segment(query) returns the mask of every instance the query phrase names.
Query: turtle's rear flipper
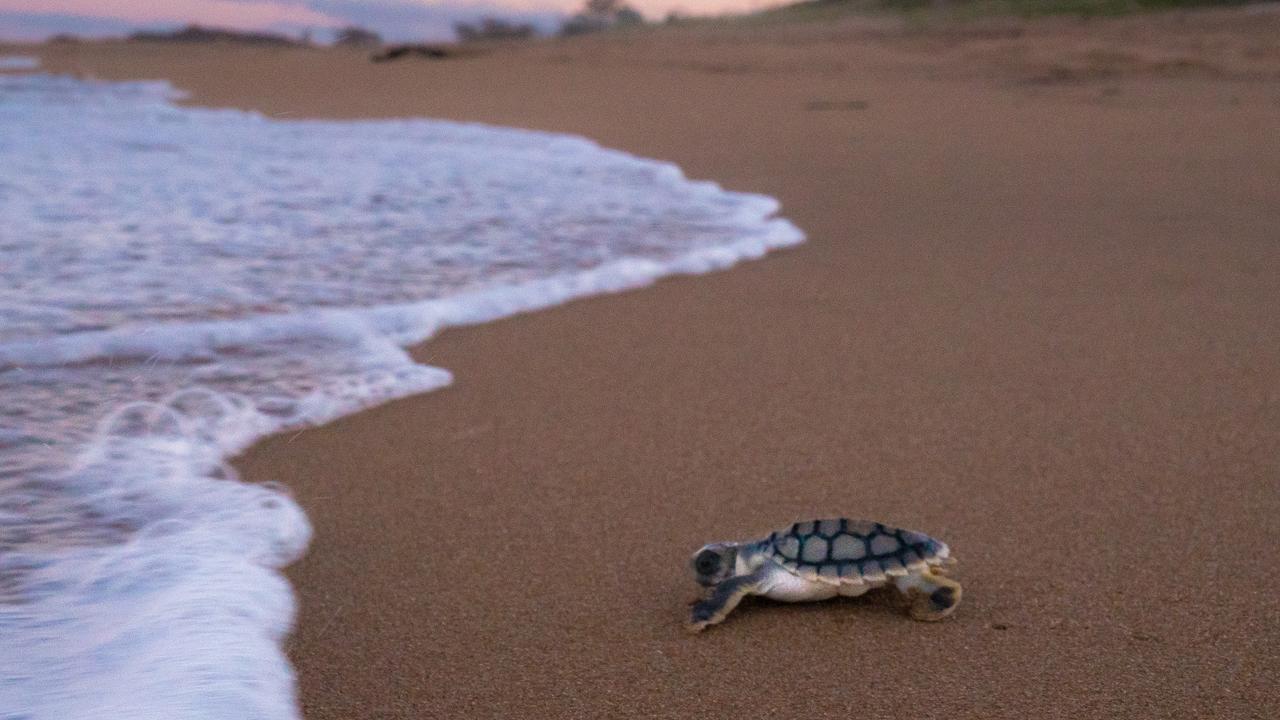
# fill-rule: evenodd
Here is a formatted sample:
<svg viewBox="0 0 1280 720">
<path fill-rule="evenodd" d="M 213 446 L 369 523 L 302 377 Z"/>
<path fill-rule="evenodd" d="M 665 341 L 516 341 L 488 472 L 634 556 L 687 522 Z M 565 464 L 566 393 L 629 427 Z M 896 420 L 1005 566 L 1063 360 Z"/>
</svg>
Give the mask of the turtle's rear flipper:
<svg viewBox="0 0 1280 720">
<path fill-rule="evenodd" d="M 751 574 L 729 578 L 714 586 L 708 597 L 693 606 L 687 628 L 693 632 L 698 632 L 710 625 L 721 623 L 746 595 L 757 593 L 765 574 L 762 570 Z"/>
<path fill-rule="evenodd" d="M 943 619 L 953 612 L 961 600 L 962 589 L 959 583 L 935 573 L 927 571 L 913 574 L 893 580 L 895 585 L 899 591 L 913 598 L 910 614 L 914 619 L 924 621 L 935 621 Z"/>
</svg>

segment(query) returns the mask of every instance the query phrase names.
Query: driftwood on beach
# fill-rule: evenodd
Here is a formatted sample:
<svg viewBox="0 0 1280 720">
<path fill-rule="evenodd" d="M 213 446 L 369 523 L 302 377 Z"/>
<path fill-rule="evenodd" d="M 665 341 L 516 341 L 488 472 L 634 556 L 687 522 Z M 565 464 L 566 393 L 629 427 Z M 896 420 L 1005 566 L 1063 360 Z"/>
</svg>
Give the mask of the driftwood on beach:
<svg viewBox="0 0 1280 720">
<path fill-rule="evenodd" d="M 370 56 L 371 62 L 384 62 L 415 57 L 430 59 L 443 59 L 455 56 L 456 51 L 440 45 L 410 44 L 391 45 L 378 52 Z"/>
</svg>

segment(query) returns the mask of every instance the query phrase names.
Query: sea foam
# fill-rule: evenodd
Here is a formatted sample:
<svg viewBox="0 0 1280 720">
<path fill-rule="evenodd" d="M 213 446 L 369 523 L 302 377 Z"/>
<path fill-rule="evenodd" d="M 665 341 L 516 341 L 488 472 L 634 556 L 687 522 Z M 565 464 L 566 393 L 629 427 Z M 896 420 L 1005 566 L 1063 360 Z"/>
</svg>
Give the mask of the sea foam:
<svg viewBox="0 0 1280 720">
<path fill-rule="evenodd" d="M 40 63 L 38 58 L 33 56 L 15 55 L 0 55 L 0 71 L 9 71 L 7 70 L 20 71 L 34 70 L 39 67 Z"/>
<path fill-rule="evenodd" d="M 0 718 L 296 718 L 293 674 L 279 646 L 294 617 L 292 594 L 278 570 L 304 553 L 311 533 L 306 517 L 283 487 L 240 482 L 225 460 L 265 434 L 327 421 L 386 400 L 447 385 L 449 372 L 412 362 L 404 348 L 451 326 L 479 323 L 588 296 L 640 287 L 670 274 L 710 272 L 804 239 L 771 198 L 724 191 L 713 183 L 690 181 L 674 166 L 608 150 L 582 138 L 470 124 L 417 120 L 343 122 L 280 120 L 245 112 L 181 108 L 163 83 L 101 83 L 31 73 L 0 79 L 0 379 L 0 691 Z"/>
</svg>

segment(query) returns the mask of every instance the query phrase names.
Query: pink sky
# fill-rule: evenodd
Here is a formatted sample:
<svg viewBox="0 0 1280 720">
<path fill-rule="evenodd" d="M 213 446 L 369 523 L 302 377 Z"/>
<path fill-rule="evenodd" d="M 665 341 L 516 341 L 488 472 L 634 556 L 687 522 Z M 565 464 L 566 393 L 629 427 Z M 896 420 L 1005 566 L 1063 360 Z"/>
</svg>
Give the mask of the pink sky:
<svg viewBox="0 0 1280 720">
<path fill-rule="evenodd" d="M 543 14 L 576 10 L 584 0 L 0 0 L 0 36 L 35 38 L 55 32 L 70 32 L 88 34 L 119 34 L 124 28 L 195 23 L 242 29 L 296 30 L 306 27 L 321 29 L 353 24 L 365 25 L 389 35 L 438 35 L 458 19 L 471 19 L 484 12 L 500 14 L 504 9 L 516 14 Z M 705 14 L 754 9 L 786 0 L 629 0 L 630 4 L 651 17 L 660 17 L 671 11 Z"/>
<path fill-rule="evenodd" d="M 0 12 L 76 15 L 93 18 L 107 18 L 139 23 L 198 22 L 248 28 L 284 23 L 310 23 L 324 25 L 333 24 L 333 18 L 310 9 L 303 4 L 268 2 L 248 2 L 241 0 L 0 0 Z"/>
</svg>

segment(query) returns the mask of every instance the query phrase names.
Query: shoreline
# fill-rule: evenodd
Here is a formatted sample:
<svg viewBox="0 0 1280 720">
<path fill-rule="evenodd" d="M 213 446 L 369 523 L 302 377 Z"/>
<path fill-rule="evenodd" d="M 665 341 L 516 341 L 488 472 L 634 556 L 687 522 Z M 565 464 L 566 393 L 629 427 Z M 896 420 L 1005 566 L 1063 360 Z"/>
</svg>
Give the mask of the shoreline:
<svg viewBox="0 0 1280 720">
<path fill-rule="evenodd" d="M 985 78 L 922 78 L 899 65 L 915 51 L 869 43 L 835 44 L 765 28 L 763 50 L 737 49 L 692 33 L 555 44 L 482 59 L 371 70 L 356 57 L 232 48 L 82 48 L 45 62 L 121 78 L 146 71 L 171 78 L 197 102 L 311 116 L 423 114 L 584 134 L 606 146 L 678 163 L 691 178 L 713 177 L 728 189 L 772 194 L 811 241 L 793 250 L 730 270 L 442 333 L 411 354 L 457 375 L 455 385 L 262 442 L 235 462 L 248 479 L 284 480 L 318 529 L 309 555 L 288 571 L 303 608 L 291 645 L 307 716 L 612 716 L 758 713 L 761 707 L 821 713 L 902 702 L 940 714 L 1006 716 L 1135 711 L 1246 717 L 1274 692 L 1275 624 L 1274 578 L 1250 584 L 1251 559 L 1212 552 L 1216 541 L 1266 546 L 1275 509 L 1275 366 L 1275 281 L 1248 270 L 1274 262 L 1274 212 L 1241 199 L 1265 199 L 1279 159 L 1261 144 L 1274 85 L 1242 80 L 1233 105 L 1216 79 L 1135 75 L 1030 90 Z M 683 560 L 700 543 L 768 530 L 807 514 L 861 514 L 938 534 L 956 550 L 967 598 L 952 623 L 911 624 L 889 597 L 792 607 L 753 603 L 723 627 L 691 639 L 678 626 L 692 587 Z M 802 682 L 820 657 L 854 693 L 782 694 L 748 680 L 772 674 L 784 687 Z M 1100 84 L 1119 84 L 1121 101 L 1099 103 Z M 1201 126 L 1220 131 L 1196 147 L 1183 144 Z M 1152 605 L 1116 590 L 1151 586 Z M 808 110 L 816 101 L 865 109 Z M 1101 549 L 1063 557 L 1063 546 Z M 950 126 L 930 121 L 945 107 Z"/>
</svg>

